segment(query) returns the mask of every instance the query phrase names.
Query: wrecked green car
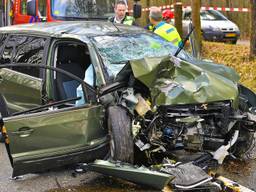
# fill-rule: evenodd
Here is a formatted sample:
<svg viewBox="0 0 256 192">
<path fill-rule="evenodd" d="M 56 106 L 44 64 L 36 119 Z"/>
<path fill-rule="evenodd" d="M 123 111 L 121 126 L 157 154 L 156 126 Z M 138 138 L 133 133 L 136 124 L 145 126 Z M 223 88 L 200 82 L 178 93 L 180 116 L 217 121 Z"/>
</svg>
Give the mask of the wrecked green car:
<svg viewBox="0 0 256 192">
<path fill-rule="evenodd" d="M 147 170 L 159 165 L 169 165 L 156 170 L 159 175 L 167 174 L 173 178 L 168 180 L 174 188 L 189 189 L 205 184 L 211 180 L 201 168 L 208 165 L 205 160 L 221 164 L 226 156 L 244 157 L 254 144 L 256 97 L 254 93 L 238 83 L 240 77 L 234 70 L 225 66 L 195 59 L 183 50 L 175 57 L 176 47 L 154 34 L 137 27 L 95 21 L 93 22 L 76 22 L 44 23 L 0 28 L 0 108 L 3 118 L 1 128 L 13 170 L 13 177 L 29 173 L 34 173 L 69 164 L 91 162 L 97 159 L 111 159 L 111 162 L 122 162 L 130 165 L 145 166 Z M 199 179 L 187 184 L 181 180 L 171 183 L 177 172 L 170 169 L 179 165 L 170 162 L 183 162 L 181 170 Z M 132 173 L 122 172 L 116 166 L 117 171 L 116 175 L 139 183 L 138 179 L 126 176 Z M 167 182 L 160 182 L 151 186 L 160 188 Z M 97 164 L 90 164 L 89 169 L 96 170 Z M 133 166 L 134 172 L 147 172 Z M 103 162 L 100 171 L 107 173 Z M 150 184 L 146 178 L 144 184 Z M 197 170 L 192 173 L 188 170 Z M 115 175 L 113 170 L 109 173 Z"/>
</svg>

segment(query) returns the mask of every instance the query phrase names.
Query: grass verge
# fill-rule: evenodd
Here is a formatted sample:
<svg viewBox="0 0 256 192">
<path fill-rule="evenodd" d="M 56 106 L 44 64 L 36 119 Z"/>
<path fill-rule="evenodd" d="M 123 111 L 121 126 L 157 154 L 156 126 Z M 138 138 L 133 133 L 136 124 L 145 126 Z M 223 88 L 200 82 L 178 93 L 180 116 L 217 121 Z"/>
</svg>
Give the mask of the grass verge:
<svg viewBox="0 0 256 192">
<path fill-rule="evenodd" d="M 207 42 L 203 42 L 203 58 L 206 58 L 212 60 L 217 63 L 220 63 L 224 64 L 233 68 L 239 73 L 240 77 L 240 82 L 247 87 L 251 88 L 255 93 L 256 89 L 256 59 L 250 59 L 249 56 L 249 46 L 245 45 L 234 45 L 221 43 Z"/>
</svg>

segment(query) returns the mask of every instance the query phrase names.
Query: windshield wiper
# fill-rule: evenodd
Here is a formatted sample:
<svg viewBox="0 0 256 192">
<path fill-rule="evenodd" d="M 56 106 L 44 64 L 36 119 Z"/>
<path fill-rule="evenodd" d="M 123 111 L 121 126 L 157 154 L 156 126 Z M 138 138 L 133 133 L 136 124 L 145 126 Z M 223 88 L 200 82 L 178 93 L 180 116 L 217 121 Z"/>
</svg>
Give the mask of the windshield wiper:
<svg viewBox="0 0 256 192">
<path fill-rule="evenodd" d="M 189 38 L 194 30 L 195 28 L 192 24 L 192 27 L 190 31 L 183 41 L 182 42 L 181 44 L 174 55 L 176 58 L 178 55 L 181 51 L 181 49 L 182 51 L 186 43 L 189 39 Z"/>
</svg>

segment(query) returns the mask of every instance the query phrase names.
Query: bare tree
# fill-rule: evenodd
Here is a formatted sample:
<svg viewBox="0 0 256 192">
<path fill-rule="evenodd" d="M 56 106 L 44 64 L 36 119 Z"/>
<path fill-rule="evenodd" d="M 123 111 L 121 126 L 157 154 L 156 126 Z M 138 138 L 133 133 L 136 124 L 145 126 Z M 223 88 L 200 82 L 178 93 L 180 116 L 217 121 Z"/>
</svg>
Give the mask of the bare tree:
<svg viewBox="0 0 256 192">
<path fill-rule="evenodd" d="M 192 10 L 192 21 L 193 25 L 195 28 L 196 35 L 197 39 L 195 41 L 197 45 L 196 45 L 199 49 L 199 50 L 201 53 L 202 41 L 201 26 L 200 15 L 201 4 L 201 0 L 191 0 Z"/>
<path fill-rule="evenodd" d="M 251 0 L 251 24 L 250 31 L 251 29 L 250 35 L 251 33 L 250 38 L 250 55 L 251 57 L 255 57 L 256 55 L 256 0 Z"/>
</svg>

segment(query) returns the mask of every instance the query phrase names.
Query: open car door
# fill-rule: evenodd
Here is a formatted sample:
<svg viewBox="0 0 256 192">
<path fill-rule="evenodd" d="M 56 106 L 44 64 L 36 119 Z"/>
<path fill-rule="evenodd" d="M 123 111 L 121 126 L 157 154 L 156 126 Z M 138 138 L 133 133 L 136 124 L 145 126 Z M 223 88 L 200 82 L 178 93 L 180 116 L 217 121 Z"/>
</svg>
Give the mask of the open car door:
<svg viewBox="0 0 256 192">
<path fill-rule="evenodd" d="M 1 131 L 5 137 L 6 148 L 13 168 L 13 177 L 24 174 L 40 172 L 65 165 L 83 162 L 88 162 L 105 157 L 109 149 L 107 131 L 103 125 L 104 115 L 105 117 L 104 107 L 93 99 L 89 99 L 88 95 L 96 95 L 95 91 L 88 85 L 80 79 L 68 72 L 54 67 L 50 67 L 42 65 L 35 66 L 36 67 L 45 68 L 56 71 L 77 79 L 83 85 L 85 92 L 84 96 L 87 96 L 88 102 L 78 106 L 69 102 L 80 99 L 80 97 L 63 100 L 52 103 L 49 103 L 43 106 L 28 110 L 6 118 L 4 118 L 4 127 Z M 23 66 L 28 66 L 28 64 L 24 64 Z"/>
<path fill-rule="evenodd" d="M 105 156 L 108 150 L 108 141 L 106 131 L 102 128 L 101 121 L 103 111 L 102 106 L 85 105 L 81 107 L 70 107 L 61 109 L 51 110 L 29 114 L 10 117 L 4 119 L 4 128 L 3 132 L 6 132 L 6 145 L 10 160 L 13 167 L 13 177 L 29 173 L 34 173 L 69 164 L 84 162 L 88 162 Z"/>
</svg>

